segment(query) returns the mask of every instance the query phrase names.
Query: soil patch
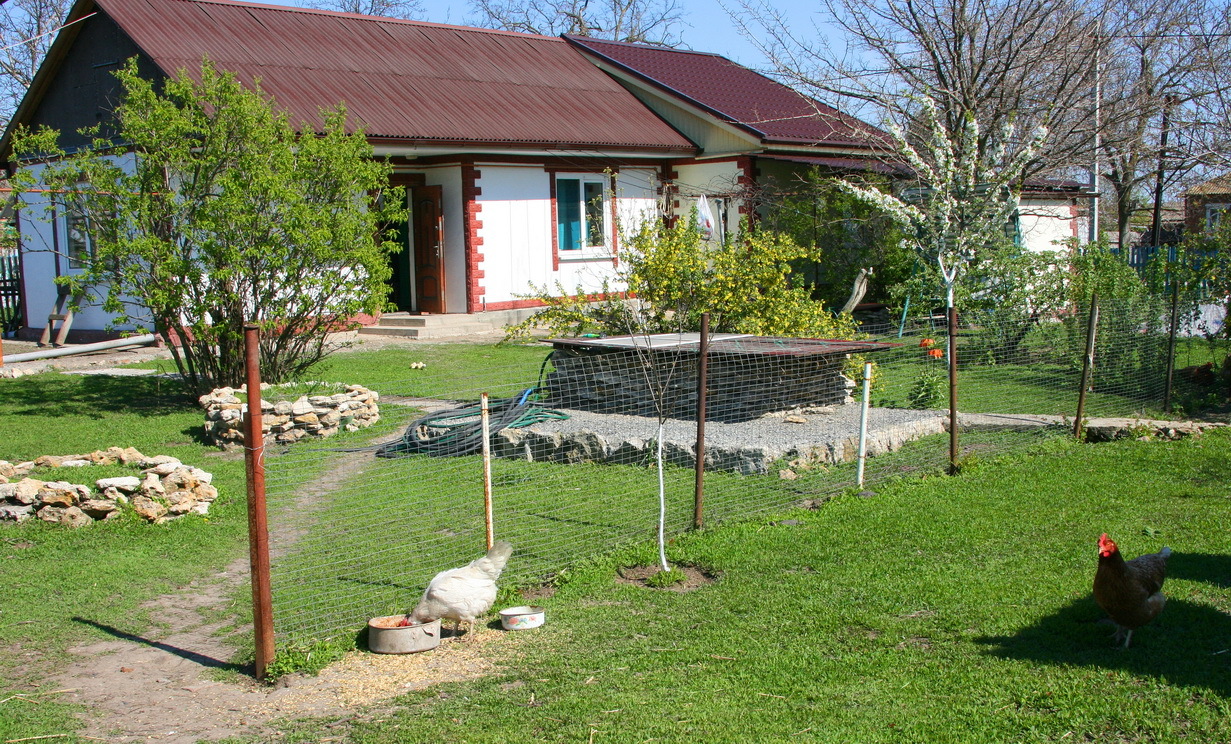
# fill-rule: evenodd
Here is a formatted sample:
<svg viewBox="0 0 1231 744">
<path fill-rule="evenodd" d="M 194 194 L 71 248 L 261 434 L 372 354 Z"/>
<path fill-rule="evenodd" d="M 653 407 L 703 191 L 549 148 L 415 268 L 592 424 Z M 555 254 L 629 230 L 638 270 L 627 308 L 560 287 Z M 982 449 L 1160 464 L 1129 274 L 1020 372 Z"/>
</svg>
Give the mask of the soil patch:
<svg viewBox="0 0 1231 744">
<path fill-rule="evenodd" d="M 105 628 L 116 638 L 69 649 L 78 658 L 53 682 L 66 691 L 64 698 L 88 707 L 83 734 L 101 741 L 185 744 L 242 736 L 266 736 L 276 729 L 276 720 L 303 717 L 350 717 L 401 694 L 441 683 L 473 679 L 497 673 L 493 652 L 509 642 L 505 634 L 481 628 L 474 639 L 445 639 L 439 648 L 422 653 L 398 655 L 353 651 L 315 676 L 290 675 L 273 686 L 258 683 L 229 661 L 235 651 L 219 631 L 226 624 L 204 620 L 226 604 L 230 592 L 246 578 L 247 559 L 235 562 L 211 581 L 199 581 L 179 594 L 161 597 L 149 604 L 168 630 L 136 636 Z M 241 671 L 241 676 L 221 674 L 220 670 Z M 236 634 L 251 633 L 250 626 L 235 630 Z"/>
<path fill-rule="evenodd" d="M 617 570 L 617 579 L 618 583 L 633 584 L 675 592 L 686 592 L 695 590 L 713 583 L 717 580 L 718 575 L 694 566 L 676 564 L 672 568 L 685 574 L 685 579 L 664 587 L 654 587 L 648 583 L 651 578 L 661 572 L 661 567 L 656 565 L 624 567 Z"/>
</svg>

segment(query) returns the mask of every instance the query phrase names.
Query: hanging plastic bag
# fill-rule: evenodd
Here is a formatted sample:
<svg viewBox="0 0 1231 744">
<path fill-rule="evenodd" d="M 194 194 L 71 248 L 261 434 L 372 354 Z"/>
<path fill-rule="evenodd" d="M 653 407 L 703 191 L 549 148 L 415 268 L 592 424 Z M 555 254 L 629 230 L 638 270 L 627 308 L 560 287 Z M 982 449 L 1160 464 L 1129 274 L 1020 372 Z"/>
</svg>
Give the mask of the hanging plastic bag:
<svg viewBox="0 0 1231 744">
<path fill-rule="evenodd" d="M 715 220 L 706 196 L 703 194 L 698 197 L 697 208 L 697 223 L 699 232 L 704 240 L 712 240 L 715 234 Z"/>
</svg>

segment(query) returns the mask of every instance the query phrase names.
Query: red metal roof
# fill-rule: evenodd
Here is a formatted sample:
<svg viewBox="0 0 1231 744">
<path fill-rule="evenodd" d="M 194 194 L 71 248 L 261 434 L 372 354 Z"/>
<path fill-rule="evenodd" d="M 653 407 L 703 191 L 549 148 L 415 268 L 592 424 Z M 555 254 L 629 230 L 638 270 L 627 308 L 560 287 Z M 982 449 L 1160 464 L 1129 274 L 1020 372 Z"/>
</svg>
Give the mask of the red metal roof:
<svg viewBox="0 0 1231 744">
<path fill-rule="evenodd" d="M 643 44 L 608 41 L 565 34 L 566 39 L 597 56 L 679 98 L 683 99 L 756 133 L 767 143 L 848 145 L 872 147 L 889 141 L 884 132 L 858 119 L 801 94 L 782 84 L 718 55 Z"/>
<path fill-rule="evenodd" d="M 500 144 L 575 149 L 647 149 L 666 153 L 694 152 L 696 147 L 560 38 L 221 0 L 95 0 L 97 7 L 113 19 L 164 72 L 199 71 L 202 55 L 247 83 L 255 79 L 296 120 L 319 125 L 319 109 L 345 102 L 351 122 L 363 126 L 371 138 L 459 144 Z"/>
</svg>

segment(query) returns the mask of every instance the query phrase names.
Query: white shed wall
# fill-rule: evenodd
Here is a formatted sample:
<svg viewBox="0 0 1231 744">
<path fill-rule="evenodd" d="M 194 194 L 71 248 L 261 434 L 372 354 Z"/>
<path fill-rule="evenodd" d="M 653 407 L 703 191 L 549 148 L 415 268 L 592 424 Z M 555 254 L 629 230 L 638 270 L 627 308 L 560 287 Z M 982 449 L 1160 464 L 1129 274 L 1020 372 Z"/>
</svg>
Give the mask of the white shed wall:
<svg viewBox="0 0 1231 744">
<path fill-rule="evenodd" d="M 1063 241 L 1077 236 L 1078 223 L 1073 206 L 1068 199 L 1057 199 L 1053 200 L 1024 197 L 1019 201 L 1019 225 L 1023 249 L 1036 252 L 1057 250 L 1063 247 Z"/>
</svg>

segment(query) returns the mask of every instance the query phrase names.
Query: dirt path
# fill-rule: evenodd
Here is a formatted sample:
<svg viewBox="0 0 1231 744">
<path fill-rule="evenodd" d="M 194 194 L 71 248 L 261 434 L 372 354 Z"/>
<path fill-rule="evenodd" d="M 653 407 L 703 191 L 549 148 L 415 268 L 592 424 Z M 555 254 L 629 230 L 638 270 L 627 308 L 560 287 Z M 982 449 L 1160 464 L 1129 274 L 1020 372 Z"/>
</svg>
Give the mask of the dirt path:
<svg viewBox="0 0 1231 744">
<path fill-rule="evenodd" d="M 54 679 L 67 700 L 87 706 L 85 735 L 106 742 L 157 742 L 185 744 L 238 736 L 269 736 L 278 718 L 317 717 L 352 718 L 362 709 L 411 690 L 446 681 L 457 681 L 489 675 L 497 669 L 487 658 L 492 646 L 506 642 L 501 633 L 482 629 L 474 643 L 446 639 L 440 648 L 420 654 L 387 656 L 355 651 L 315 677 L 290 677 L 276 687 L 265 686 L 245 676 L 236 681 L 218 681 L 218 669 L 235 669 L 228 661 L 235 651 L 217 632 L 223 624 L 206 622 L 246 578 L 247 559 L 233 563 L 211 579 L 198 581 L 179 594 L 163 596 L 147 604 L 167 626 L 137 637 L 110 630 L 117 638 L 69 649 L 78 659 Z"/>
<path fill-rule="evenodd" d="M 161 622 L 138 637 L 110 628 L 101 628 L 115 638 L 68 649 L 74 660 L 53 679 L 57 688 L 68 690 L 62 698 L 86 707 L 84 735 L 105 742 L 156 742 L 184 744 L 242 736 L 270 736 L 277 728 L 278 719 L 310 716 L 350 719 L 364 709 L 408 691 L 442 682 L 470 679 L 492 674 L 497 668 L 488 659 L 493 645 L 509 643 L 500 633 L 486 630 L 472 644 L 446 639 L 439 649 L 417 655 L 384 655 L 356 651 L 315 677 L 292 676 L 271 687 L 254 681 L 247 669 L 228 676 L 235 649 L 219 631 L 230 623 L 206 620 L 226 615 L 228 600 L 247 578 L 248 565 L 246 557 L 174 594 L 160 597 L 145 605 Z M 48 369 L 80 373 L 122 374 L 124 364 L 169 356 L 166 350 L 149 347 L 14 364 L 30 375 Z M 279 548 L 285 550 L 298 534 L 293 519 L 280 536 Z M 306 489 L 298 498 L 309 512 L 320 495 Z M 5 341 L 5 354 L 27 351 L 16 342 Z M 381 339 L 367 347 L 390 346 Z M 235 633 L 251 634 L 250 624 Z"/>
</svg>

